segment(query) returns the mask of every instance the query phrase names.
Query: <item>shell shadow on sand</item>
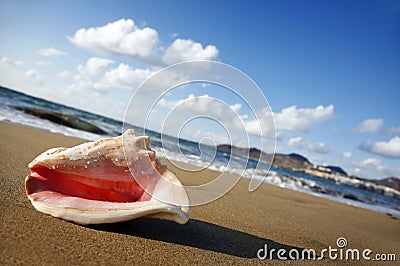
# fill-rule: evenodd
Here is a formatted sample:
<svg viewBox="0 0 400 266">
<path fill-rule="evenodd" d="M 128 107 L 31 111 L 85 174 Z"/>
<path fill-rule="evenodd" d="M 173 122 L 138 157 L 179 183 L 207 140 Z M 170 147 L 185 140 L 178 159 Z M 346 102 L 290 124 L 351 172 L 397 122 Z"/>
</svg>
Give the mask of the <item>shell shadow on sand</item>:
<svg viewBox="0 0 400 266">
<path fill-rule="evenodd" d="M 203 221 L 192 219 L 185 225 L 180 225 L 170 221 L 147 218 L 141 218 L 135 220 L 114 224 L 89 225 L 88 228 L 128 235 L 171 243 L 193 247 L 203 249 L 244 258 L 257 258 L 257 251 L 262 248 L 267 244 L 268 250 L 273 249 L 277 250 L 282 249 L 286 250 L 286 255 L 292 249 L 297 249 L 301 255 L 302 248 L 287 245 L 239 231 L 228 228 Z M 272 259 L 277 259 L 276 251 Z"/>
</svg>

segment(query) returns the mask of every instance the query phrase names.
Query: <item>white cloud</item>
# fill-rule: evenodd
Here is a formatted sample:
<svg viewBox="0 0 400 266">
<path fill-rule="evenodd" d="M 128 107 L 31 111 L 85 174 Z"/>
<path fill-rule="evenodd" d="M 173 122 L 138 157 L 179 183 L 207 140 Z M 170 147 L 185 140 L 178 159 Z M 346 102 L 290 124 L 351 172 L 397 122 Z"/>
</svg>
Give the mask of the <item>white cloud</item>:
<svg viewBox="0 0 400 266">
<path fill-rule="evenodd" d="M 347 158 L 351 158 L 352 156 L 352 152 L 343 152 L 342 155 L 342 157 Z"/>
<path fill-rule="evenodd" d="M 38 71 L 34 69 L 31 69 L 25 72 L 25 76 L 31 79 L 36 79 L 36 80 L 40 78 L 40 76 Z"/>
<path fill-rule="evenodd" d="M 256 112 L 257 114 L 258 120 L 254 119 L 245 119 L 246 129 L 250 134 L 260 135 L 262 130 L 263 137 L 270 138 L 273 136 L 278 137 L 282 134 L 281 130 L 285 130 L 303 132 L 308 132 L 313 125 L 327 120 L 333 117 L 334 113 L 334 105 L 324 106 L 320 105 L 314 108 L 298 108 L 294 105 L 283 109 L 279 112 L 271 112 L 268 107 Z M 240 117 L 245 118 L 245 115 Z"/>
<path fill-rule="evenodd" d="M 400 167 L 394 167 L 384 163 L 378 159 L 374 158 L 367 158 L 360 161 L 353 161 L 350 166 L 345 169 L 350 173 L 356 175 L 366 178 L 379 178 L 391 176 L 400 176 Z"/>
<path fill-rule="evenodd" d="M 175 32 L 175 33 L 170 34 L 171 39 L 174 39 L 178 37 L 179 35 L 179 34 Z"/>
<path fill-rule="evenodd" d="M 41 96 L 38 92 L 42 93 L 46 91 L 46 87 L 40 74 L 37 69 L 30 69 L 26 70 L 19 65 L 14 63 L 18 61 L 11 60 L 5 56 L 0 59 L 0 83 L 2 86 L 21 91 L 31 94 L 35 96 Z M 29 86 L 26 85 L 29 84 Z"/>
<path fill-rule="evenodd" d="M 59 77 L 63 79 L 66 79 L 70 77 L 71 75 L 72 74 L 68 71 L 67 70 L 60 72 L 56 75 Z"/>
<path fill-rule="evenodd" d="M 25 64 L 25 62 L 20 60 L 14 61 L 11 60 L 7 57 L 3 57 L 0 59 L 0 63 L 5 65 L 16 66 L 20 66 Z"/>
<path fill-rule="evenodd" d="M 325 121 L 333 117 L 334 113 L 334 105 L 324 106 L 320 105 L 314 108 L 298 108 L 294 105 L 289 107 L 285 108 L 279 113 L 274 113 L 274 118 L 277 129 L 280 129 L 293 131 L 308 132 L 309 129 L 313 124 Z"/>
<path fill-rule="evenodd" d="M 49 61 L 36 61 L 35 63 L 39 66 L 49 66 L 53 65 L 53 62 Z"/>
<path fill-rule="evenodd" d="M 122 63 L 118 67 L 113 69 L 106 72 L 103 79 L 97 85 L 107 88 L 116 88 L 129 90 L 133 91 L 135 89 L 144 81 L 154 73 L 148 69 L 135 69 L 126 64 Z"/>
<path fill-rule="evenodd" d="M 400 127 L 395 128 L 394 126 L 392 129 L 391 127 L 388 131 L 389 134 L 400 134 Z"/>
<path fill-rule="evenodd" d="M 163 61 L 167 64 L 171 64 L 184 61 L 191 60 L 209 60 L 214 59 L 218 56 L 219 50 L 213 45 L 208 45 L 204 48 L 201 43 L 195 42 L 189 39 L 177 39 L 167 48 L 163 57 Z"/>
<path fill-rule="evenodd" d="M 361 149 L 368 152 L 386 157 L 393 158 L 400 158 L 400 137 L 396 136 L 391 139 L 387 142 L 383 141 L 374 142 L 368 141 L 364 143 L 359 146 L 360 148 Z"/>
<path fill-rule="evenodd" d="M 380 167 L 381 161 L 375 158 L 368 158 L 363 160 L 362 160 L 360 164 L 360 165 L 365 166 L 369 166 Z"/>
<path fill-rule="evenodd" d="M 103 84 L 102 79 L 104 79 L 104 76 L 110 65 L 113 64 L 113 61 L 109 59 L 96 57 L 92 57 L 87 60 L 85 64 L 78 65 L 74 77 L 74 83 L 69 86 L 69 91 L 75 91 L 92 89 L 97 90 L 103 90 L 108 87 L 107 84 Z M 67 76 L 72 74 L 66 73 L 62 73 L 64 74 L 59 73 L 59 76 Z"/>
<path fill-rule="evenodd" d="M 155 72 L 148 69 L 133 68 L 126 64 L 121 63 L 115 68 L 110 68 L 110 66 L 113 62 L 112 60 L 94 57 L 88 60 L 85 65 L 79 65 L 77 68 L 77 73 L 74 78 L 75 82 L 69 88 L 73 91 L 89 89 L 93 89 L 98 91 L 102 91 L 118 89 L 123 90 L 129 90 L 133 91 L 135 89 L 145 80 Z M 58 74 L 61 77 L 70 75 L 63 72 Z"/>
<path fill-rule="evenodd" d="M 359 124 L 357 128 L 358 132 L 363 133 L 374 133 L 378 132 L 381 128 L 384 122 L 384 120 L 380 118 L 375 118 L 371 119 L 367 119 L 365 120 L 360 124 Z"/>
<path fill-rule="evenodd" d="M 352 173 L 352 174 L 357 176 L 360 175 L 360 174 L 362 171 L 359 167 L 355 167 L 350 170 L 352 171 L 347 171 Z"/>
<path fill-rule="evenodd" d="M 231 105 L 230 104 L 230 108 L 234 111 L 238 113 L 241 109 L 242 105 L 239 103 Z"/>
<path fill-rule="evenodd" d="M 227 126 L 244 126 L 241 122 L 239 115 L 236 112 L 242 108 L 240 104 L 229 105 L 218 99 L 210 96 L 206 94 L 197 97 L 192 94 L 190 94 L 187 98 L 174 101 L 168 101 L 164 99 L 160 99 L 159 104 L 164 107 L 171 109 L 176 109 L 180 111 L 189 112 L 195 115 L 200 115 L 207 114 L 217 119 Z"/>
<path fill-rule="evenodd" d="M 4 64 L 8 63 L 9 60 L 8 57 L 2 57 L 0 61 L 3 65 Z"/>
<path fill-rule="evenodd" d="M 223 144 L 231 143 L 232 141 L 227 134 L 219 133 L 208 131 L 197 130 L 193 132 L 189 129 L 188 132 L 182 132 L 182 133 L 181 137 L 199 142 L 202 140 L 205 141 L 206 144 L 210 145 L 211 143 L 215 143 L 216 145 Z M 207 143 L 207 139 L 210 139 L 214 141 L 208 141 Z"/>
<path fill-rule="evenodd" d="M 160 41 L 158 38 L 158 33 L 155 29 L 148 27 L 139 28 L 132 19 L 121 19 L 99 27 L 83 28 L 76 31 L 72 37 L 68 37 L 70 42 L 78 46 L 102 55 L 112 54 L 133 56 L 132 57 L 153 65 L 159 65 L 170 64 L 178 62 L 190 60 L 213 59 L 218 56 L 218 49 L 213 45 L 207 45 L 205 48 L 200 42 L 195 42 L 189 39 L 177 39 L 166 48 L 160 45 Z M 177 34 L 171 35 L 175 38 Z"/>
<path fill-rule="evenodd" d="M 211 136 L 218 143 L 227 143 L 227 134 L 219 133 L 212 134 L 209 129 L 208 125 L 212 124 L 213 129 L 222 131 L 226 130 L 236 145 L 245 146 L 249 146 L 248 128 L 237 112 L 241 109 L 241 104 L 228 104 L 207 94 L 198 96 L 192 94 L 183 99 L 171 100 L 160 99 L 158 105 L 163 107 L 169 109 L 168 116 L 168 120 L 162 118 L 164 130 L 165 130 L 170 134 L 176 135 L 176 131 L 183 125 L 197 118 L 205 122 L 201 126 L 195 122 L 191 122 L 190 126 L 194 135 L 195 131 L 199 134 L 190 136 L 186 131 L 185 137 L 191 139 L 195 138 L 197 139 L 203 136 Z"/>
<path fill-rule="evenodd" d="M 123 119 L 123 113 L 128 102 L 130 94 L 126 97 L 121 97 L 119 93 L 115 92 L 110 93 L 106 91 L 100 93 L 82 85 L 74 90 L 73 90 L 66 85 L 59 85 L 49 84 L 45 78 L 45 73 L 40 72 L 36 69 L 23 70 L 18 66 L 14 64 L 12 60 L 8 59 L 0 59 L 0 85 L 13 89 L 35 96 L 44 98 L 70 106 L 97 113 L 121 120 Z M 78 87 L 78 82 L 73 85 Z M 75 73 L 70 73 L 71 77 Z M 93 85 L 93 83 L 89 83 L 89 85 Z"/>
<path fill-rule="evenodd" d="M 187 100 L 192 99 L 193 99 L 196 97 L 192 94 L 190 94 L 186 99 L 182 99 L 174 101 L 170 101 L 163 99 L 163 98 L 159 100 L 158 104 L 160 104 L 160 106 L 170 109 L 172 109 L 176 107 Z"/>
<path fill-rule="evenodd" d="M 63 51 L 56 49 L 52 47 L 48 48 L 47 48 L 39 50 L 38 53 L 43 56 L 49 57 L 50 56 L 63 56 L 67 55 L 67 53 Z"/>
<path fill-rule="evenodd" d="M 326 153 L 330 152 L 330 150 L 326 145 L 326 144 L 322 142 L 318 142 L 316 143 L 311 143 L 307 145 L 308 150 L 318 153 Z"/>
<path fill-rule="evenodd" d="M 301 136 L 296 136 L 298 137 L 293 137 L 288 140 L 288 146 L 298 148 L 304 147 L 302 146 L 304 145 L 302 140 L 303 140 Z"/>
<path fill-rule="evenodd" d="M 89 76 L 87 75 L 91 76 L 99 74 L 104 71 L 107 67 L 109 65 L 113 63 L 113 61 L 109 59 L 101 58 L 97 57 L 93 57 L 88 59 L 85 65 L 80 65 L 77 67 L 77 71 L 82 75 Z"/>
<path fill-rule="evenodd" d="M 121 19 L 117 21 L 109 23 L 106 25 L 87 29 L 83 28 L 77 30 L 73 36 L 68 38 L 72 43 L 80 47 L 103 54 L 106 53 L 123 54 L 133 56 L 138 56 L 144 58 L 151 56 L 155 49 L 158 41 L 158 34 L 156 30 L 148 27 L 140 28 L 130 19 Z"/>
</svg>

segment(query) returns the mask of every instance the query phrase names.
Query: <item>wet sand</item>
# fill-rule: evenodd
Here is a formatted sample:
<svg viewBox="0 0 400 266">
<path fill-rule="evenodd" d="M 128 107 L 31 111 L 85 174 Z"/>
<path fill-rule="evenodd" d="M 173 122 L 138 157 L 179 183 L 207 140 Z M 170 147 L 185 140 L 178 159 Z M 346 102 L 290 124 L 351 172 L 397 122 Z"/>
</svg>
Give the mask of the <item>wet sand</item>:
<svg viewBox="0 0 400 266">
<path fill-rule="evenodd" d="M 349 263 L 344 260 L 333 261 L 328 258 L 321 261 L 308 260 L 292 261 L 280 261 L 275 253 L 273 260 L 260 261 L 257 257 L 257 251 L 267 245 L 268 249 L 284 249 L 286 257 L 292 248 L 299 250 L 314 248 L 318 254 L 327 247 L 337 248 L 336 241 L 339 237 L 346 237 L 348 245 L 344 249 L 372 249 L 371 258 L 376 253 L 396 253 L 397 262 L 400 258 L 400 218 L 392 217 L 388 215 L 269 185 L 264 183 L 254 192 L 247 192 L 248 180 L 243 179 L 227 194 L 214 202 L 193 208 L 191 219 L 187 224 L 181 225 L 168 221 L 144 218 L 122 223 L 90 226 L 81 226 L 46 215 L 35 210 L 25 195 L 24 179 L 28 172 L 27 164 L 39 154 L 49 148 L 62 146 L 70 147 L 83 142 L 82 140 L 31 128 L 0 122 L 1 159 L 0 164 L 0 265 L 21 264 L 28 265 L 83 264 L 88 265 L 111 264 L 116 265 L 193 264 L 214 265 L 231 264 L 235 265 L 262 264 L 307 264 L 333 265 Z M 178 176 L 186 184 L 203 183 L 218 176 L 218 172 L 207 170 L 191 174 L 171 166 Z M 355 265 L 366 264 L 364 260 L 350 262 Z M 381 265 L 394 265 L 394 262 L 381 262 Z"/>
</svg>

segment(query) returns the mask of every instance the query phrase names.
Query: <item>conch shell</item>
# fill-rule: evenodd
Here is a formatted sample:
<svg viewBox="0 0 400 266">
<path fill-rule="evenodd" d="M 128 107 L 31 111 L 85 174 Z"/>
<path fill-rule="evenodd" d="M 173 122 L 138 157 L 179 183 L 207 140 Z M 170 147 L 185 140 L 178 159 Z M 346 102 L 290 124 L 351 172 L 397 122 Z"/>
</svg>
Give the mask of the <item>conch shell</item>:
<svg viewBox="0 0 400 266">
<path fill-rule="evenodd" d="M 30 173 L 25 180 L 26 193 L 33 206 L 39 211 L 50 215 L 80 224 L 88 224 L 111 223 L 125 221 L 145 216 L 162 219 L 172 220 L 183 225 L 188 221 L 190 213 L 190 205 L 188 196 L 177 176 L 155 158 L 155 154 L 149 147 L 150 138 L 146 136 L 135 136 L 134 131 L 129 129 L 123 135 L 112 138 L 108 138 L 86 143 L 70 148 L 53 148 L 41 154 L 29 164 Z"/>
</svg>

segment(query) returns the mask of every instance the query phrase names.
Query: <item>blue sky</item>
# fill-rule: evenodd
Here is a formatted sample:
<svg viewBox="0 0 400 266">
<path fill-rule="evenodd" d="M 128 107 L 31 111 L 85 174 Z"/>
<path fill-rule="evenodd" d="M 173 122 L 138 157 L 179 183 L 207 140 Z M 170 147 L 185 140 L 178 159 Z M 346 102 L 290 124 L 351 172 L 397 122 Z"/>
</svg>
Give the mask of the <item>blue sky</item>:
<svg viewBox="0 0 400 266">
<path fill-rule="evenodd" d="M 167 65 L 189 59 L 211 59 L 232 65 L 250 76 L 262 90 L 270 105 L 276 121 L 278 153 L 296 152 L 305 155 L 314 163 L 340 165 L 350 173 L 364 177 L 379 178 L 393 175 L 400 176 L 400 106 L 400 3 L 396 1 L 193 1 L 58 1 L 2 1 L 0 3 L 0 84 L 20 91 L 122 120 L 124 111 L 133 92 L 144 79 Z M 196 104 L 211 104 L 206 96 L 222 99 L 231 107 L 239 101 L 212 86 L 189 87 L 167 96 L 160 112 L 168 112 L 168 106 L 188 98 L 190 94 L 201 96 Z M 185 137 L 199 139 L 205 136 L 214 137 L 218 144 L 226 141 L 220 129 L 212 121 L 208 127 L 204 120 L 187 129 Z M 157 130 L 158 121 L 163 117 L 155 117 L 152 127 Z M 240 116 L 246 115 L 247 111 L 244 107 L 238 110 Z"/>
</svg>

